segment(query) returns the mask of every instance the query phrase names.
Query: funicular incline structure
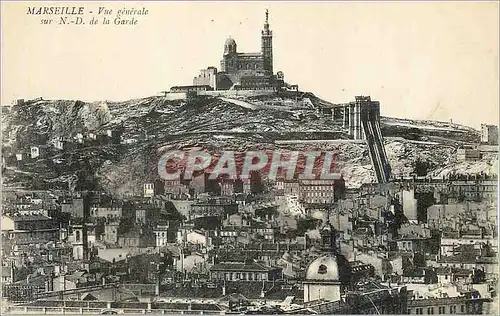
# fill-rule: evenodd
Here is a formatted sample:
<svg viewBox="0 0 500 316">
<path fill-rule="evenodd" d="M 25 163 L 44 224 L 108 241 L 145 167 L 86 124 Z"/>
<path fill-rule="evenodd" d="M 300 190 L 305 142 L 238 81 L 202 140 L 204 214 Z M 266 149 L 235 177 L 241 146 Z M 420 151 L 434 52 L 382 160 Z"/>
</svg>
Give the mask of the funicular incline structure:
<svg viewBox="0 0 500 316">
<path fill-rule="evenodd" d="M 359 113 L 364 139 L 366 140 L 369 150 L 370 157 L 376 173 L 378 181 L 382 183 L 388 182 L 390 175 L 390 166 L 388 160 L 380 127 L 380 105 L 378 101 L 371 101 L 370 97 L 356 97 L 356 105 L 360 109 Z"/>
<path fill-rule="evenodd" d="M 343 104 L 337 104 L 323 107 L 319 110 L 324 114 L 331 115 L 335 125 L 340 125 L 353 140 L 365 140 L 368 146 L 369 155 L 376 174 L 377 179 L 379 183 L 385 183 L 389 181 L 390 175 L 390 167 L 384 145 L 384 140 L 381 132 L 380 123 L 380 103 L 377 101 L 372 101 L 370 96 L 356 96 L 354 102 Z"/>
</svg>

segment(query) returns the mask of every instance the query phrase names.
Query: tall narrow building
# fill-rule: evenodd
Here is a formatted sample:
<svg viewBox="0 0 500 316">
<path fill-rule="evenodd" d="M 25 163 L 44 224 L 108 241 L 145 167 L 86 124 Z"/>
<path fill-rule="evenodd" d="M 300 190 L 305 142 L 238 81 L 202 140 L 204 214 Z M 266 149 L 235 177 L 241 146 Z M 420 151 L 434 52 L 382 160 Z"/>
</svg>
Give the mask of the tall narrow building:
<svg viewBox="0 0 500 316">
<path fill-rule="evenodd" d="M 273 75 L 273 59 L 272 36 L 272 30 L 269 29 L 269 13 L 266 8 L 266 16 L 264 25 L 264 29 L 262 30 L 261 41 L 261 50 L 263 58 L 263 65 L 266 75 Z"/>
</svg>

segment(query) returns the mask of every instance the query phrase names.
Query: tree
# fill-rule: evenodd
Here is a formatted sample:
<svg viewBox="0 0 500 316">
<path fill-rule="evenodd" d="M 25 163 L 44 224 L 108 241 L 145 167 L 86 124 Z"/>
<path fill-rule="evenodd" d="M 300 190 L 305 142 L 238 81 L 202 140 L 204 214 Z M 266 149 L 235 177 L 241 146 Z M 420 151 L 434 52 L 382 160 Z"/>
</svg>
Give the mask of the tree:
<svg viewBox="0 0 500 316">
<path fill-rule="evenodd" d="M 307 232 L 309 230 L 315 229 L 318 225 L 321 220 L 313 218 L 301 218 L 297 219 L 297 235 L 301 236 Z"/>
<path fill-rule="evenodd" d="M 427 161 L 423 161 L 419 158 L 418 157 L 415 163 L 414 170 L 414 172 L 412 172 L 418 176 L 426 176 L 428 173 L 431 166 L 430 165 Z"/>
</svg>

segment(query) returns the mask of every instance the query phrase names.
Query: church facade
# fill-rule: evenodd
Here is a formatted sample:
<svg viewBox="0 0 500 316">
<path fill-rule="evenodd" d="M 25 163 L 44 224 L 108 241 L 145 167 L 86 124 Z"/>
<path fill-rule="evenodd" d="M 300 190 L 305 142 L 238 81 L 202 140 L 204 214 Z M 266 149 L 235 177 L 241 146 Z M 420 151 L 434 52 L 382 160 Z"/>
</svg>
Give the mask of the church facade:
<svg viewBox="0 0 500 316">
<path fill-rule="evenodd" d="M 251 53 L 238 52 L 236 41 L 230 37 L 225 41 L 223 55 L 220 64 L 220 71 L 215 67 L 210 67 L 201 70 L 199 75 L 193 79 L 193 86 L 185 86 L 196 90 L 195 86 L 210 90 L 227 90 L 231 89 L 240 90 L 248 90 L 277 89 L 283 85 L 283 75 L 281 71 L 275 75 L 273 72 L 273 46 L 272 42 L 273 34 L 269 24 L 269 14 L 267 10 L 266 11 L 264 26 L 261 32 L 261 52 Z"/>
</svg>

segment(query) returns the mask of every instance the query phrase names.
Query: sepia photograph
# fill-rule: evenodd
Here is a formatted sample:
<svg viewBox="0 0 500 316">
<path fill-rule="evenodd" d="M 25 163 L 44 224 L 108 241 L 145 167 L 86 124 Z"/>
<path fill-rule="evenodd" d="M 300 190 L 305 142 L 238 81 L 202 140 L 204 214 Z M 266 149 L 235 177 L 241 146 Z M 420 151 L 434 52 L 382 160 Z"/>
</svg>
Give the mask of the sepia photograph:
<svg viewBox="0 0 500 316">
<path fill-rule="evenodd" d="M 1 9 L 1 286 L 1 315 L 39 315 L 156 314 L 185 315 L 438 314 L 445 315 L 498 314 L 498 247 L 499 1 L 71 1 L 0 1 Z"/>
</svg>

